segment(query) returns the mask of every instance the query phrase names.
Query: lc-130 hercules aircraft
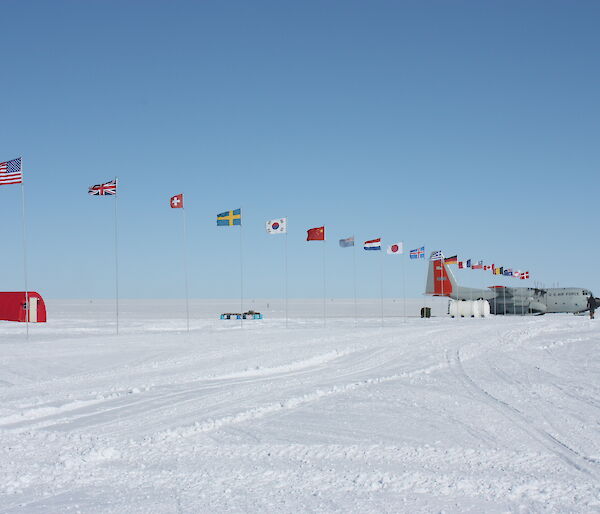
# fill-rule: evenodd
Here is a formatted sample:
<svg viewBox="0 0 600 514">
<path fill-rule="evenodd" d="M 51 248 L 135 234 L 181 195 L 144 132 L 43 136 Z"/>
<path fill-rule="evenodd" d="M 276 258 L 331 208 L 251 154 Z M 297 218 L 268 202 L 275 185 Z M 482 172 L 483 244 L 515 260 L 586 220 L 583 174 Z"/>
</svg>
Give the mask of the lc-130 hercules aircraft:
<svg viewBox="0 0 600 514">
<path fill-rule="evenodd" d="M 515 314 L 520 315 L 554 313 L 582 313 L 588 310 L 588 299 L 591 294 L 590 290 L 582 288 L 539 288 L 492 286 L 487 289 L 470 288 L 457 285 L 456 281 L 452 273 L 443 260 L 430 260 L 426 289 L 426 294 L 437 296 L 444 296 L 457 300 L 473 300 L 484 299 L 489 301 L 491 314 Z M 600 298 L 595 298 L 596 307 L 600 305 Z"/>
</svg>

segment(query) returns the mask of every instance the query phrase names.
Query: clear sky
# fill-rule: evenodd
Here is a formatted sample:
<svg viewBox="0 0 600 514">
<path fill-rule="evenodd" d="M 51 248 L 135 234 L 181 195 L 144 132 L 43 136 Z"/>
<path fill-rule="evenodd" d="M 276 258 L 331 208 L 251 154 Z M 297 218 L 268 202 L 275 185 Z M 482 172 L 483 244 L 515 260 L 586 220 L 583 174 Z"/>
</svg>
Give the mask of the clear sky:
<svg viewBox="0 0 600 514">
<path fill-rule="evenodd" d="M 0 162 L 23 155 L 26 185 L 30 288 L 50 298 L 109 297 L 113 294 L 113 197 L 89 197 L 87 186 L 120 177 L 119 206 L 121 297 L 183 297 L 181 211 L 168 208 L 170 195 L 186 193 L 191 297 L 236 297 L 239 293 L 239 228 L 216 228 L 216 213 L 242 207 L 245 293 L 250 298 L 283 297 L 283 236 L 267 236 L 263 225 L 268 218 L 288 216 L 289 297 L 317 297 L 322 294 L 322 243 L 306 243 L 306 228 L 327 226 L 326 256 L 329 297 L 352 297 L 352 250 L 338 248 L 337 239 L 355 234 L 357 242 L 382 236 L 384 244 L 404 240 L 406 250 L 423 245 L 428 249 L 529 271 L 533 282 L 588 287 L 600 295 L 598 219 L 600 156 L 600 2 L 594 1 L 241 1 L 3 1 L 0 5 L 3 26 L 0 56 L 5 77 L 0 83 Z M 401 297 L 402 267 L 406 276 L 406 295 L 415 297 L 424 291 L 426 263 L 359 250 L 356 255 L 359 297 L 377 297 L 383 256 L 386 297 Z M 20 186 L 0 186 L 3 261 L 0 290 L 23 289 Z M 462 271 L 457 275 L 465 285 L 526 284 L 512 279 L 497 280 L 482 271 Z"/>
</svg>

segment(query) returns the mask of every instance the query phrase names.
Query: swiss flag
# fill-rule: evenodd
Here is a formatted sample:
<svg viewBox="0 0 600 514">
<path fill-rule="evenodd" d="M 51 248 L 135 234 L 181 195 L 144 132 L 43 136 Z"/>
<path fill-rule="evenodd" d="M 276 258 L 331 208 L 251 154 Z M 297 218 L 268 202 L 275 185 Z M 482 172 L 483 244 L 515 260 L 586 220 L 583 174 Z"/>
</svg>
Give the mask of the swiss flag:
<svg viewBox="0 0 600 514">
<path fill-rule="evenodd" d="M 170 204 L 171 208 L 183 208 L 183 194 L 179 194 L 174 196 L 170 198 Z"/>
<path fill-rule="evenodd" d="M 312 241 L 317 240 L 315 241 L 325 240 L 325 228 L 323 225 L 322 227 L 318 227 L 307 230 L 307 241 Z"/>
</svg>

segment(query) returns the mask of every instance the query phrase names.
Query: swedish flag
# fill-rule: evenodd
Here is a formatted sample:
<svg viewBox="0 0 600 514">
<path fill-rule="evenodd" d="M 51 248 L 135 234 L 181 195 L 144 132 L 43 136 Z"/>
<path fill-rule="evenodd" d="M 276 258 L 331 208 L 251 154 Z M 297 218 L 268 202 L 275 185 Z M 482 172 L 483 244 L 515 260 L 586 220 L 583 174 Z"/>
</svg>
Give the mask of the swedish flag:
<svg viewBox="0 0 600 514">
<path fill-rule="evenodd" d="M 230 211 L 226 211 L 217 215 L 217 226 L 226 226 L 241 225 L 241 209 L 237 209 Z"/>
</svg>

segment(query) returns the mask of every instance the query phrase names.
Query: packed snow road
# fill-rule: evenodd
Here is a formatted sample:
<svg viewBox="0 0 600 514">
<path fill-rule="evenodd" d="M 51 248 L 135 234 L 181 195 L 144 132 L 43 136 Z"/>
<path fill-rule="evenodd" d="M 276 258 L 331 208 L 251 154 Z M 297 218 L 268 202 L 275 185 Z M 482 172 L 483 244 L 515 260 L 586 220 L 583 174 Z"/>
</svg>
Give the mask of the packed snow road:
<svg viewBox="0 0 600 514">
<path fill-rule="evenodd" d="M 324 328 L 318 316 L 318 303 L 304 305 L 303 318 L 291 318 L 288 329 L 278 314 L 253 322 L 220 321 L 197 305 L 190 334 L 182 332 L 181 310 L 166 302 L 129 303 L 119 337 L 111 334 L 110 311 L 91 304 L 61 302 L 49 305 L 53 316 L 48 324 L 31 327 L 30 340 L 25 341 L 22 325 L 0 324 L 0 512 L 549 512 L 600 512 L 600 321 L 568 315 L 455 320 L 447 318 L 386 318 L 382 328 L 378 318 L 332 317 Z"/>
</svg>

